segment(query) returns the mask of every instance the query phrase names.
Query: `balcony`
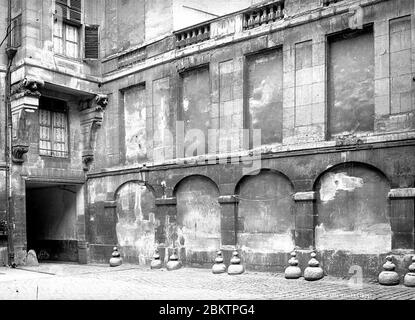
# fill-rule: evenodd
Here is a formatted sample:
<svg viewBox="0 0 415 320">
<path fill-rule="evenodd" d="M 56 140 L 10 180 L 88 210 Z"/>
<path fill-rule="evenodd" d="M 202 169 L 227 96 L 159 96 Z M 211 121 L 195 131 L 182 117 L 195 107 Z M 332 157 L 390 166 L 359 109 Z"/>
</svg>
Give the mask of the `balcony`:
<svg viewBox="0 0 415 320">
<path fill-rule="evenodd" d="M 175 44 L 178 49 L 182 48 L 198 43 L 205 41 L 210 39 L 210 23 L 206 23 L 201 25 L 200 25 L 190 28 L 188 28 L 182 31 L 175 33 L 176 38 L 176 42 Z"/>
<path fill-rule="evenodd" d="M 251 29 L 259 26 L 277 21 L 283 19 L 284 15 L 284 7 L 285 1 L 280 0 L 276 2 L 252 9 L 244 13 L 243 18 L 243 30 Z"/>
</svg>

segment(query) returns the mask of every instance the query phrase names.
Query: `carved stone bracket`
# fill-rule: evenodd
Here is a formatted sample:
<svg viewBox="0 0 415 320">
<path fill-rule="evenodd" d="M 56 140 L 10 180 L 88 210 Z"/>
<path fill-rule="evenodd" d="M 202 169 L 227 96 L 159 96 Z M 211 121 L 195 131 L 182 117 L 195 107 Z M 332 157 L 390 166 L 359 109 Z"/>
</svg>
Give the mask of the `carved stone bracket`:
<svg viewBox="0 0 415 320">
<path fill-rule="evenodd" d="M 13 126 L 12 147 L 12 161 L 16 164 L 21 164 L 24 162 L 23 155 L 28 152 L 30 143 L 30 133 L 34 125 L 33 116 L 34 112 L 39 108 L 39 99 L 41 95 L 39 90 L 44 87 L 44 82 L 37 78 L 28 76 L 11 87 L 11 109 Z"/>
<path fill-rule="evenodd" d="M 83 167 L 84 171 L 89 171 L 90 167 L 94 160 L 94 154 L 96 146 L 96 142 L 98 130 L 101 128 L 105 110 L 108 104 L 108 96 L 104 94 L 97 94 L 94 99 L 87 100 L 80 103 L 81 122 L 83 135 L 83 142 L 84 148 L 82 157 Z"/>
<path fill-rule="evenodd" d="M 23 157 L 29 150 L 29 145 L 24 145 L 18 144 L 12 146 L 12 161 L 17 164 L 22 164 L 24 161 Z"/>
<path fill-rule="evenodd" d="M 11 91 L 11 96 L 12 100 L 16 100 L 22 96 L 26 96 L 39 98 L 42 94 L 38 91 L 45 86 L 43 80 L 33 77 L 28 76 L 16 84 L 12 86 Z"/>
</svg>

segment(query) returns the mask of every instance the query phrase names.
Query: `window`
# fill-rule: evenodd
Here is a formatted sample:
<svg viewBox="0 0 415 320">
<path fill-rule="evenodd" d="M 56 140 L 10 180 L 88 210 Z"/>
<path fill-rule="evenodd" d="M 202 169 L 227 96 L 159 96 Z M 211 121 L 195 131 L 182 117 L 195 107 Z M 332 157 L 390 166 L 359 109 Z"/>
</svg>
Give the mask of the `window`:
<svg viewBox="0 0 415 320">
<path fill-rule="evenodd" d="M 54 52 L 72 58 L 79 58 L 79 35 L 81 23 L 81 0 L 56 0 L 56 9 L 55 13 L 53 38 L 54 40 Z"/>
<path fill-rule="evenodd" d="M 73 24 L 80 25 L 81 25 L 82 8 L 82 4 L 81 0 L 56 0 L 56 10 L 57 17 L 59 17 L 66 22 Z"/>
<path fill-rule="evenodd" d="M 68 122 L 66 104 L 62 101 L 45 98 L 41 98 L 41 106 L 39 110 L 39 154 L 43 156 L 47 156 L 61 158 L 66 158 L 68 155 Z"/>
<path fill-rule="evenodd" d="M 78 27 L 72 26 L 72 25 L 57 21 L 55 21 L 54 30 L 54 52 L 58 54 L 64 55 L 73 58 L 79 58 L 79 31 Z"/>
</svg>

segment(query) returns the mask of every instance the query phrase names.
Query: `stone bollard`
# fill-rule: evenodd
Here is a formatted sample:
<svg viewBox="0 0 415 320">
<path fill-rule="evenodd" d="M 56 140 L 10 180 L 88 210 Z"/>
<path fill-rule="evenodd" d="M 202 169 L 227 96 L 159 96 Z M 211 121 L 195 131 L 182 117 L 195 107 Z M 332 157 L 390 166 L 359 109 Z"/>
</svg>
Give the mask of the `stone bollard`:
<svg viewBox="0 0 415 320">
<path fill-rule="evenodd" d="M 226 265 L 223 262 L 224 260 L 222 256 L 222 252 L 220 251 L 217 252 L 217 256 L 215 259 L 215 263 L 212 267 L 212 273 L 214 274 L 218 274 L 225 273 L 227 268 L 226 269 Z"/>
<path fill-rule="evenodd" d="M 160 255 L 158 249 L 155 249 L 155 252 L 153 256 L 153 260 L 151 262 L 151 269 L 160 269 L 162 267 L 162 263 L 160 259 Z"/>
<path fill-rule="evenodd" d="M 169 258 L 169 260 L 166 265 L 167 270 L 170 271 L 177 270 L 181 268 L 182 266 L 182 264 L 178 257 L 176 248 L 173 249 L 173 253 Z"/>
<path fill-rule="evenodd" d="M 319 262 L 316 258 L 316 254 L 317 253 L 313 252 L 311 254 L 311 258 L 308 263 L 308 267 L 304 270 L 304 279 L 308 281 L 313 281 L 322 279 L 324 277 L 324 273 L 323 269 L 319 266 Z"/>
<path fill-rule="evenodd" d="M 244 273 L 245 269 L 243 265 L 242 263 L 241 265 L 241 260 L 237 251 L 233 251 L 233 256 L 230 261 L 231 264 L 229 266 L 227 272 L 230 275 L 238 275 Z"/>
<path fill-rule="evenodd" d="M 412 263 L 409 267 L 409 273 L 406 274 L 404 278 L 404 285 L 408 287 L 415 287 L 415 256 L 413 256 L 412 259 Z"/>
<path fill-rule="evenodd" d="M 110 267 L 116 267 L 121 265 L 122 263 L 122 259 L 119 252 L 117 247 L 114 247 L 113 250 L 112 257 L 109 262 L 110 263 Z"/>
<path fill-rule="evenodd" d="M 290 264 L 289 265 L 285 270 L 285 278 L 288 279 L 297 279 L 301 277 L 302 273 L 300 267 L 298 267 L 298 260 L 296 257 L 296 253 L 294 250 L 291 254 L 291 257 L 288 262 Z"/>
<path fill-rule="evenodd" d="M 387 256 L 386 258 L 386 262 L 383 266 L 384 271 L 380 273 L 378 278 L 379 284 L 384 285 L 390 286 L 397 285 L 399 284 L 400 280 L 399 274 L 395 271 L 395 264 L 392 262 L 393 258 L 392 256 Z"/>
</svg>

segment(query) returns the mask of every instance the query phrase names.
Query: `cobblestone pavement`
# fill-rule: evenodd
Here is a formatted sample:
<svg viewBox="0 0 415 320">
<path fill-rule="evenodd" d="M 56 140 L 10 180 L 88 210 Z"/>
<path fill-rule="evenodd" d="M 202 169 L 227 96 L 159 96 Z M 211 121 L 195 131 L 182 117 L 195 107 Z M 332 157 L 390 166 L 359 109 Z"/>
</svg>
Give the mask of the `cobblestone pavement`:
<svg viewBox="0 0 415 320">
<path fill-rule="evenodd" d="M 0 299 L 80 300 L 95 300 L 99 299 L 112 300 L 185 300 L 238 300 L 242 299 L 281 300 L 289 299 L 302 300 L 318 299 L 335 300 L 415 300 L 415 288 L 408 288 L 402 285 L 391 287 L 381 286 L 375 283 L 365 283 L 359 288 L 347 285 L 349 281 L 331 277 L 326 277 L 318 282 L 308 282 L 303 279 L 295 280 L 286 280 L 282 274 L 251 272 L 236 276 L 223 275 L 213 275 L 210 270 L 204 269 L 185 268 L 176 271 L 156 270 L 151 270 L 147 267 L 125 264 L 116 268 L 111 268 L 105 265 L 51 264 L 47 263 L 36 267 L 27 267 L 19 269 L 0 268 Z"/>
</svg>

